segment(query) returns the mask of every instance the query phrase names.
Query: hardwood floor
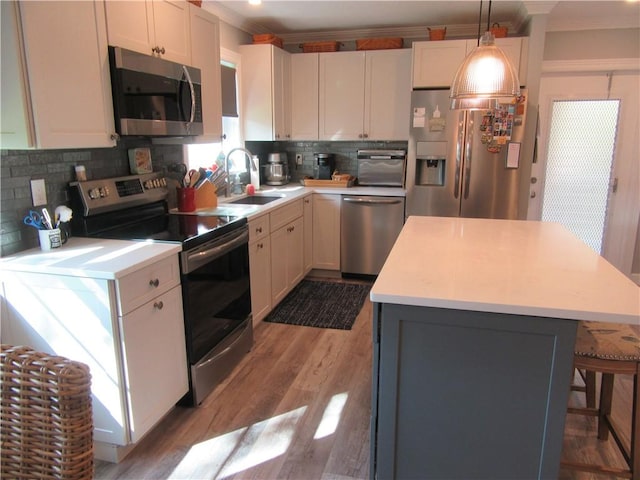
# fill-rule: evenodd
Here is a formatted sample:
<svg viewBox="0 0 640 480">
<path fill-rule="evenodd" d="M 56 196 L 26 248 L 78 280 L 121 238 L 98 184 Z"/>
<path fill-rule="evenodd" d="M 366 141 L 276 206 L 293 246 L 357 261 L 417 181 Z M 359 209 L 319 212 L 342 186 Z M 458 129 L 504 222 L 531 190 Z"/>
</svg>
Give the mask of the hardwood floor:
<svg viewBox="0 0 640 480">
<path fill-rule="evenodd" d="M 371 401 L 371 303 L 367 299 L 352 329 L 347 331 L 262 323 L 256 326 L 254 348 L 228 378 L 197 408 L 175 407 L 119 465 L 97 461 L 95 479 L 319 479 L 332 480 L 367 479 L 369 474 L 369 420 Z M 595 419 L 568 415 L 565 433 L 565 455 L 570 459 L 600 458 L 623 465 L 612 441 L 600 442 L 595 438 Z M 631 381 L 627 378 L 617 379 L 614 395 L 614 410 L 623 425 L 630 425 Z M 563 480 L 596 480 L 610 477 L 562 469 L 559 478 Z M 584 395 L 573 392 L 572 401 L 580 403 Z"/>
</svg>

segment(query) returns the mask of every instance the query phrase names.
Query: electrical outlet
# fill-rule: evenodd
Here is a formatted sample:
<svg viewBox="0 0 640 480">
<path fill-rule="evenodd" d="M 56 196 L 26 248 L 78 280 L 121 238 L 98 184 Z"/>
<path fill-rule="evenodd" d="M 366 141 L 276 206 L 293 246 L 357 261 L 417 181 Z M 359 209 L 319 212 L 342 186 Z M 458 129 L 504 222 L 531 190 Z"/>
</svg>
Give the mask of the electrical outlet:
<svg viewBox="0 0 640 480">
<path fill-rule="evenodd" d="M 303 161 L 303 155 L 301 153 L 297 153 L 295 157 L 296 161 L 296 165 L 302 165 Z"/>
<path fill-rule="evenodd" d="M 45 179 L 39 179 L 37 180 L 31 180 L 31 189 L 33 206 L 47 205 L 47 200 L 45 183 Z"/>
</svg>

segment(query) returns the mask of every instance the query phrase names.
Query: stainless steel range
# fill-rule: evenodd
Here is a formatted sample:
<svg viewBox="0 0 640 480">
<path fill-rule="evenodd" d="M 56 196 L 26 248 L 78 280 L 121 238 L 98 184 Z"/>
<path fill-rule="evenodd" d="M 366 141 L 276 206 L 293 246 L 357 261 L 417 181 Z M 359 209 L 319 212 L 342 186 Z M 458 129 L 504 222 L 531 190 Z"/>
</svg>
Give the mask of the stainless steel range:
<svg viewBox="0 0 640 480">
<path fill-rule="evenodd" d="M 70 183 L 71 204 L 74 214 L 71 225 L 73 235 L 103 238 L 172 242 L 181 244 L 180 262 L 184 316 L 190 384 L 190 391 L 181 403 L 197 405 L 221 382 L 251 348 L 253 343 L 248 250 L 248 230 L 246 218 L 233 216 L 209 216 L 169 213 L 167 200 L 169 193 L 168 181 L 158 173 Z"/>
</svg>

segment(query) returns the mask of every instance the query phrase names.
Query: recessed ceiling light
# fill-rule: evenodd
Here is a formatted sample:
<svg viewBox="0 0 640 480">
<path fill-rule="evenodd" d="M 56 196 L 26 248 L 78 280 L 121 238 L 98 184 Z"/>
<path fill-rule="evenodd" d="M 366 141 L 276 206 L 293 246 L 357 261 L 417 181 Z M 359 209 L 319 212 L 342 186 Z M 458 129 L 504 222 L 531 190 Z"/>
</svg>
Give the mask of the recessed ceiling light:
<svg viewBox="0 0 640 480">
<path fill-rule="evenodd" d="M 248 0 L 248 3 L 251 5 L 259 5 L 263 2 L 260 0 Z"/>
</svg>

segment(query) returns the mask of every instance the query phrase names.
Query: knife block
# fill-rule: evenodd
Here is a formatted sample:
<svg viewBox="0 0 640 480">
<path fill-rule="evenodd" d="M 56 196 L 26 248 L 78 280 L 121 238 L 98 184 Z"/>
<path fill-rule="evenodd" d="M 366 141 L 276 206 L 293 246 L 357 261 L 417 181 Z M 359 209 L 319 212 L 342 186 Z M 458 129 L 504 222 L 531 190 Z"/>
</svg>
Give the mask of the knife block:
<svg viewBox="0 0 640 480">
<path fill-rule="evenodd" d="M 210 181 L 206 180 L 195 190 L 195 197 L 196 209 L 207 208 L 217 208 L 217 199 L 216 188 Z"/>
</svg>

